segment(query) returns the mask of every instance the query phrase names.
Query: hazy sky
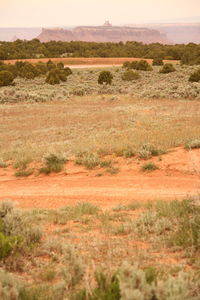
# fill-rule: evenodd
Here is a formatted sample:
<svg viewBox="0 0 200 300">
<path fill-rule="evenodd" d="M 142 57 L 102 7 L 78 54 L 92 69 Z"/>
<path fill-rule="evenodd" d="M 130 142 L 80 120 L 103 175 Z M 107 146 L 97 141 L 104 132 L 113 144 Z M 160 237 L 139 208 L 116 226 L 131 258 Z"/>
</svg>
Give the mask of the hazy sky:
<svg viewBox="0 0 200 300">
<path fill-rule="evenodd" d="M 100 25 L 107 19 L 114 24 L 123 24 L 154 21 L 185 18 L 200 15 L 200 0 L 0 0 L 0 27 L 18 27 L 22 26 L 31 27 L 37 26 L 41 27 L 65 26 L 76 25 L 95 25 L 93 24 Z"/>
</svg>

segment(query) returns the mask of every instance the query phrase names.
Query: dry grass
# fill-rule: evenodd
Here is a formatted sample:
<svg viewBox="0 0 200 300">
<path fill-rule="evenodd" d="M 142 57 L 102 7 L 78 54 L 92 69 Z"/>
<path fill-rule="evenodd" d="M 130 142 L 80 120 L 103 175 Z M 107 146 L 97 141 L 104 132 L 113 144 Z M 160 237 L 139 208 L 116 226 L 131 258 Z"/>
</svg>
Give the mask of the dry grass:
<svg viewBox="0 0 200 300">
<path fill-rule="evenodd" d="M 0 157 L 3 161 L 12 160 L 19 161 L 23 156 L 23 160 L 40 160 L 45 155 L 49 153 L 60 153 L 65 156 L 70 156 L 83 151 L 103 153 L 117 153 L 129 148 L 136 153 L 142 144 L 150 143 L 163 150 L 185 143 L 190 140 L 199 139 L 200 125 L 199 110 L 200 112 L 200 101 L 155 99 L 151 100 L 137 100 L 125 95 L 114 98 L 111 96 L 99 96 L 73 97 L 64 102 L 59 102 L 32 104 L 0 105 L 0 126 L 1 130 L 0 147 Z"/>
</svg>

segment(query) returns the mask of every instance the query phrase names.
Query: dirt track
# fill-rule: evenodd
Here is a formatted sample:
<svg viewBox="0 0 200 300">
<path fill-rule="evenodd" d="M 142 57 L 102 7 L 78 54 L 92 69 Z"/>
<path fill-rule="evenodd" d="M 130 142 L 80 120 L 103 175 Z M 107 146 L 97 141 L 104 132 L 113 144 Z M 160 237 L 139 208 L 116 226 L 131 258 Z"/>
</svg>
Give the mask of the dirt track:
<svg viewBox="0 0 200 300">
<path fill-rule="evenodd" d="M 17 179 L 13 174 L 13 169 L 0 170 L 0 199 L 10 199 L 17 201 L 18 205 L 26 208 L 30 207 L 43 208 L 56 208 L 82 201 L 86 201 L 95 203 L 102 207 L 112 207 L 120 203 L 128 203 L 133 200 L 165 200 L 180 199 L 192 195 L 197 195 L 200 190 L 200 179 L 199 175 L 200 159 L 200 150 L 186 151 L 182 149 L 177 150 L 163 156 L 162 161 L 158 161 L 158 157 L 153 159 L 160 169 L 156 171 L 144 173 L 140 171 L 141 166 L 145 161 L 137 162 L 134 159 L 129 161 L 119 158 L 116 165 L 120 167 L 120 172 L 115 175 L 106 174 L 100 177 L 95 176 L 99 173 L 99 170 L 88 171 L 84 167 L 74 166 L 74 162 L 69 162 L 66 166 L 67 173 L 55 174 L 48 176 L 38 175 L 23 179 Z"/>
</svg>

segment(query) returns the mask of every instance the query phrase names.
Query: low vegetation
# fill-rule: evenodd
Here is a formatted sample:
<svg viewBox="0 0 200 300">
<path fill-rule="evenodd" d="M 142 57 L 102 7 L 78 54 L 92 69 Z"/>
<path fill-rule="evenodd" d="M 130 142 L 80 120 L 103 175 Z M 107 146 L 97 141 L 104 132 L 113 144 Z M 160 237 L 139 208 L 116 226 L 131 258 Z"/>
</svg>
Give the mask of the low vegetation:
<svg viewBox="0 0 200 300">
<path fill-rule="evenodd" d="M 198 257 L 200 248 L 199 229 L 199 212 L 198 199 L 190 198 L 180 201 L 141 203 L 133 202 L 125 206 L 121 205 L 112 209 L 102 210 L 90 203 L 79 203 L 74 206 L 68 206 L 58 210 L 28 210 L 24 211 L 14 208 L 12 201 L 3 201 L 0 206 L 1 229 L 0 236 L 0 282 L 1 286 L 0 295 L 2 300 L 14 299 L 21 300 L 28 299 L 45 300 L 62 299 L 77 300 L 86 300 L 109 299 L 113 300 L 146 299 L 161 299 L 165 300 L 176 299 L 186 300 L 190 299 L 194 300 L 198 299 L 200 287 L 199 282 L 199 270 Z M 43 228 L 43 239 L 41 230 L 35 228 L 36 224 Z"/>
<path fill-rule="evenodd" d="M 194 72 L 190 75 L 189 80 L 191 82 L 199 82 L 200 80 L 200 69 L 198 69 L 198 70 Z"/>
<path fill-rule="evenodd" d="M 173 72 L 177 71 L 176 70 L 172 64 L 164 64 L 162 68 L 159 72 L 165 74 Z"/>
</svg>

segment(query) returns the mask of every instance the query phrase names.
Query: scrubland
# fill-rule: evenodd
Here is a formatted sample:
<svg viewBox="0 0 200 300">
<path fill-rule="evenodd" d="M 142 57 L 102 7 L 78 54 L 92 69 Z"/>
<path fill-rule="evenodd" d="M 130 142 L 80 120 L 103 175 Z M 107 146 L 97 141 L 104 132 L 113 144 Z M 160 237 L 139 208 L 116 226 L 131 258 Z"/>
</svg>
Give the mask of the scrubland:
<svg viewBox="0 0 200 300">
<path fill-rule="evenodd" d="M 121 201 L 117 204 L 104 206 L 93 201 L 84 201 L 58 209 L 20 208 L 18 204 L 7 200 L 0 203 L 0 298 L 4 300 L 60 300 L 119 300 L 173 300 L 200 299 L 200 258 L 200 200 L 198 196 L 168 201 Z M 16 177 L 28 177 L 24 179 L 18 179 L 23 186 L 28 180 L 36 181 L 38 176 L 47 176 L 51 173 L 64 172 L 64 165 L 69 161 L 75 165 L 82 166 L 88 170 L 87 177 L 91 169 L 95 169 L 95 180 L 105 175 L 98 170 L 104 168 L 114 179 L 121 170 L 112 162 L 118 157 L 122 157 L 129 164 L 133 163 L 130 159 L 135 158 L 142 174 L 157 172 L 164 156 L 176 147 L 185 147 L 185 151 L 200 151 L 200 84 L 188 82 L 188 77 L 197 67 L 174 65 L 177 71 L 169 74 L 159 74 L 159 67 L 154 67 L 152 72 L 139 72 L 141 79 L 127 82 L 120 79 L 124 71 L 121 67 L 107 68 L 114 76 L 112 85 L 97 85 L 99 69 L 73 70 L 73 75 L 69 76 L 66 82 L 53 86 L 46 84 L 43 77 L 32 80 L 16 79 L 16 85 L 0 88 L 0 126 L 1 130 L 0 153 L 1 184 L 7 168 L 11 168 Z M 195 179 L 199 176 L 198 158 L 196 164 Z"/>
</svg>

